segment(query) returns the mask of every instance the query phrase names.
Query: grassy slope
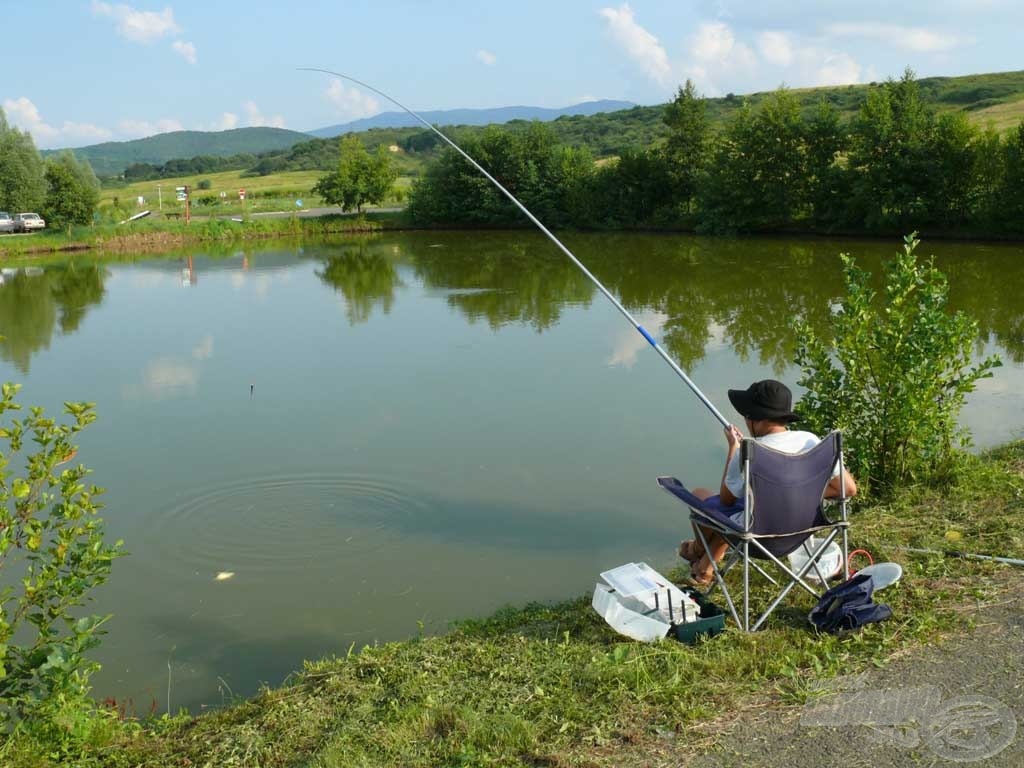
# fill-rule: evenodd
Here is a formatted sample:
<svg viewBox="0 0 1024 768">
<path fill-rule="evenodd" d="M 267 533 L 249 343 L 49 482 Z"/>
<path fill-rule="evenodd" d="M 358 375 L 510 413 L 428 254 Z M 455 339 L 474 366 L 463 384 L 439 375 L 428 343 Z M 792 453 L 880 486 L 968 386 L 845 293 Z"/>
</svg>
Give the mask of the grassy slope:
<svg viewBox="0 0 1024 768">
<path fill-rule="evenodd" d="M 991 123 L 998 132 L 1003 133 L 1017 128 L 1024 119 L 1024 99 L 996 104 L 971 113 L 971 117 L 974 121 L 983 125 Z"/>
<path fill-rule="evenodd" d="M 124 205 L 133 206 L 136 196 L 146 197 L 148 207 L 155 208 L 158 182 L 164 191 L 164 210 L 173 213 L 182 207 L 174 201 L 173 187 L 187 184 L 192 186 L 195 197 L 217 196 L 220 191 L 226 191 L 229 201 L 237 202 L 240 187 L 257 194 L 276 192 L 270 199 L 252 199 L 249 208 L 254 211 L 291 209 L 296 197 L 302 197 L 307 207 L 320 203 L 309 191 L 323 172 L 316 170 L 282 172 L 263 176 L 245 177 L 241 170 L 134 183 L 125 187 L 104 189 L 101 201 L 101 210 L 117 196 Z M 923 94 L 939 111 L 965 110 L 973 121 L 983 125 L 991 121 L 1000 132 L 1015 128 L 1024 117 L 1024 75 L 1023 71 L 952 78 L 925 78 L 920 81 Z M 563 142 L 590 145 L 598 156 L 617 153 L 625 146 L 646 146 L 664 135 L 661 120 L 663 105 L 635 108 L 593 117 L 576 116 L 560 118 L 551 124 Z M 806 109 L 811 110 L 821 98 L 828 98 L 848 120 L 856 115 L 870 85 L 794 89 Z M 714 125 L 721 125 L 733 115 L 744 101 L 739 96 L 708 99 L 708 113 Z M 396 143 L 417 129 L 380 129 L 365 132 L 369 145 Z M 425 161 L 424 155 L 413 156 L 402 153 L 396 157 L 404 174 L 415 174 Z M 769 96 L 770 91 L 748 95 L 745 99 L 755 106 Z M 223 211 L 232 213 L 242 208 L 237 205 L 230 208 L 195 209 L 199 214 Z M 199 179 L 210 179 L 211 190 L 196 190 Z M 399 188 L 407 188 L 412 179 L 407 175 L 400 178 Z M 527 125 L 524 121 L 514 121 L 508 126 L 515 128 Z"/>
<path fill-rule="evenodd" d="M 964 110 L 980 126 L 992 121 L 1000 131 L 1015 127 L 1024 115 L 1024 71 L 946 78 L 924 78 L 919 81 L 925 99 L 939 111 Z M 624 149 L 648 147 L 664 137 L 666 130 L 662 122 L 664 105 L 654 105 L 589 116 L 564 116 L 550 123 L 562 143 L 588 146 L 598 158 L 616 155 Z M 808 112 L 823 98 L 832 102 L 847 120 L 855 117 L 871 84 L 798 89 L 793 90 Z M 332 166 L 336 160 L 337 139 L 314 139 L 267 155 L 285 160 L 292 167 L 325 169 Z M 755 106 L 769 96 L 771 92 L 761 92 L 742 96 L 730 96 L 707 99 L 708 114 L 714 127 L 722 126 L 745 101 Z M 356 134 L 371 150 L 379 145 L 399 144 L 406 139 L 425 130 L 417 128 L 373 129 Z M 426 152 L 413 154 L 399 153 L 396 160 L 403 175 L 416 176 L 432 154 Z M 477 127 L 445 126 L 446 130 L 454 135 L 481 130 Z M 200 153 L 180 151 L 163 159 L 186 158 Z M 520 120 L 504 124 L 511 129 L 522 128 L 530 123 Z M 115 173 L 123 170 L 125 164 L 113 170 L 96 168 L 99 173 Z M 295 153 L 296 148 L 313 149 L 305 153 Z M 155 141 L 163 137 L 153 137 L 142 141 Z M 167 178 L 166 183 L 179 181 Z"/>
<path fill-rule="evenodd" d="M 131 213 L 142 209 L 159 210 L 159 199 L 162 194 L 164 214 L 183 214 L 185 205 L 176 201 L 174 187 L 188 185 L 192 188 L 193 214 L 200 216 L 233 214 L 245 211 L 253 213 L 296 209 L 295 200 L 302 199 L 305 209 L 322 205 L 322 198 L 309 192 L 324 172 L 320 171 L 295 171 L 276 173 L 263 176 L 246 177 L 243 170 L 222 172 L 140 182 L 117 188 L 106 188 L 101 191 L 99 210 L 102 216 L 113 204 L 116 197 L 123 208 Z M 410 177 L 399 177 L 394 188 L 404 192 L 411 183 Z M 209 180 L 209 190 L 198 190 L 199 180 Z M 246 189 L 247 201 L 243 204 L 239 198 L 239 189 Z M 140 208 L 135 204 L 138 196 L 145 198 L 145 205 Z M 215 205 L 204 205 L 203 200 L 214 199 Z M 384 206 L 395 204 L 395 200 L 384 200 Z M 227 193 L 222 202 L 219 196 L 220 191 Z"/>
<path fill-rule="evenodd" d="M 302 198 L 307 208 L 321 203 L 310 191 L 324 170 L 285 171 L 262 176 L 247 176 L 240 170 L 140 182 L 121 187 L 110 187 L 103 190 L 100 206 L 101 214 L 117 197 L 125 209 L 134 211 L 137 196 L 146 198 L 146 207 L 156 209 L 158 183 L 164 191 L 164 210 L 169 213 L 181 212 L 183 207 L 174 200 L 174 186 L 191 185 L 195 198 L 216 197 L 222 191 L 227 193 L 228 206 L 196 207 L 197 214 L 237 213 L 243 210 L 291 210 L 296 198 Z M 991 121 L 1000 132 L 1015 128 L 1024 116 L 1024 75 L 1023 71 L 950 78 L 925 78 L 920 81 L 925 98 L 941 111 L 966 110 L 973 121 L 983 125 Z M 592 116 L 571 116 L 560 118 L 550 124 L 562 143 L 589 146 L 599 159 L 616 155 L 625 148 L 650 146 L 666 135 L 662 119 L 664 104 Z M 828 98 L 848 120 L 856 115 L 870 85 L 794 89 L 806 109 L 811 111 L 821 98 Z M 769 96 L 771 92 L 759 92 L 743 98 L 732 96 L 708 99 L 708 113 L 713 125 L 720 126 L 733 115 L 745 99 L 755 106 Z M 397 188 L 405 190 L 430 157 L 430 153 L 399 153 L 394 157 L 402 175 Z M 375 129 L 358 134 L 369 147 L 397 144 L 420 130 L 407 129 Z M 238 190 L 245 188 L 250 194 L 249 205 L 243 206 L 238 203 Z M 197 190 L 200 179 L 210 179 L 211 190 Z M 506 125 L 513 130 L 529 125 L 524 121 L 513 121 Z M 455 134 L 479 128 L 455 128 Z M 334 158 L 335 153 L 323 153 L 323 158 Z M 336 144 L 333 140 L 315 140 L 324 143 Z"/>
<path fill-rule="evenodd" d="M 120 174 L 128 166 L 134 163 L 148 163 L 159 164 L 172 159 L 206 155 L 222 157 L 245 153 L 254 153 L 287 148 L 310 137 L 306 134 L 285 129 L 265 127 L 249 127 L 215 132 L 193 131 L 176 131 L 124 142 L 106 142 L 72 150 L 77 157 L 89 160 L 95 172 L 100 175 Z"/>
<path fill-rule="evenodd" d="M 262 766 L 619 765 L 673 749 L 671 765 L 713 743 L 718 725 L 749 708 L 807 700 L 817 679 L 883 665 L 906 649 L 971 625 L 970 607 L 997 600 L 1008 583 L 1006 567 L 938 557 L 910 557 L 895 544 L 943 547 L 947 530 L 958 531 L 962 549 L 1024 556 L 1019 524 L 1024 496 L 1024 443 L 1015 443 L 981 460 L 970 460 L 961 487 L 940 492 L 909 489 L 894 503 L 860 509 L 854 517 L 853 544 L 870 549 L 878 559 L 902 561 L 906 576 L 899 586 L 883 593 L 895 617 L 849 637 L 817 636 L 805 627 L 810 598 L 796 596 L 760 634 L 729 633 L 693 648 L 670 642 L 647 646 L 617 638 L 592 612 L 585 597 L 558 605 L 508 609 L 486 620 L 465 623 L 450 635 L 385 644 L 306 665 L 287 685 L 215 713 L 114 728 L 113 741 L 95 750 L 93 764 L 116 766 L 258 765 Z M 15 768 L 48 764 L 23 743 L 10 751 Z"/>
<path fill-rule="evenodd" d="M 991 118 L 1000 131 L 1015 127 L 1024 113 L 1024 71 L 953 77 L 923 78 L 919 81 L 924 99 L 938 111 L 964 110 L 975 123 L 984 126 Z M 599 156 L 613 155 L 625 147 L 645 147 L 665 136 L 666 130 L 661 121 L 665 105 L 639 107 L 595 117 L 563 117 L 551 123 L 563 141 L 572 144 L 587 144 Z M 869 90 L 877 84 L 792 89 L 808 113 L 824 98 L 834 104 L 845 121 L 855 118 Z M 707 113 L 714 129 L 720 129 L 746 101 L 755 108 L 773 92 L 758 92 L 744 96 L 731 95 L 707 99 Z"/>
<path fill-rule="evenodd" d="M 244 171 L 236 170 L 133 183 L 121 188 L 108 188 L 101 191 L 100 210 L 111 204 L 116 196 L 123 204 L 134 207 L 137 196 L 143 196 L 146 201 L 145 207 L 157 211 L 159 198 L 162 193 L 164 212 L 183 212 L 184 204 L 175 200 L 175 187 L 189 185 L 192 190 L 193 200 L 202 197 L 218 197 L 222 190 L 229 196 L 225 200 L 238 201 L 238 191 L 244 188 L 250 197 L 275 192 L 280 197 L 287 197 L 286 193 L 298 193 L 306 204 L 309 191 L 323 173 L 319 171 L 294 171 L 254 177 L 243 177 Z M 199 180 L 210 180 L 211 187 L 208 191 L 198 189 Z M 202 206 L 196 206 L 195 213 L 206 213 Z M 251 201 L 255 204 L 259 197 Z M 309 202 L 319 202 L 318 198 Z M 161 190 L 158 194 L 158 184 Z"/>
</svg>

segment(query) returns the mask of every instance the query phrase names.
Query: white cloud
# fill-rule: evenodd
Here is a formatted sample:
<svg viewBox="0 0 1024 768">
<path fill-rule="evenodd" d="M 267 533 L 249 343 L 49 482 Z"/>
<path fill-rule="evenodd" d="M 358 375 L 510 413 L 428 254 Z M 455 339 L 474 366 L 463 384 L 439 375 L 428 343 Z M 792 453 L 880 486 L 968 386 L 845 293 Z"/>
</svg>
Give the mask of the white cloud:
<svg viewBox="0 0 1024 768">
<path fill-rule="evenodd" d="M 710 22 L 699 25 L 697 32 L 691 38 L 690 47 L 693 54 L 697 59 L 704 61 L 715 61 L 724 59 L 729 55 L 735 44 L 735 38 L 730 27 L 722 22 Z"/>
<path fill-rule="evenodd" d="M 712 95 L 728 89 L 723 81 L 738 75 L 746 79 L 755 74 L 758 62 L 757 56 L 749 46 L 737 40 L 731 28 L 722 21 L 702 23 L 687 40 L 687 47 L 692 58 L 684 69 L 684 73 Z"/>
<path fill-rule="evenodd" d="M 20 97 L 16 99 L 5 99 L 3 103 L 3 109 L 12 124 L 32 134 L 33 138 L 39 141 L 45 141 L 54 138 L 58 134 L 58 130 L 44 122 L 37 108 L 31 100 L 26 97 Z"/>
<path fill-rule="evenodd" d="M 236 114 L 229 112 L 223 112 L 220 119 L 216 124 L 214 130 L 230 130 L 238 127 L 239 117 Z"/>
<path fill-rule="evenodd" d="M 236 129 L 239 125 L 239 115 L 233 112 L 225 111 L 216 119 L 208 123 L 204 122 L 197 124 L 195 130 L 208 131 L 222 131 Z"/>
<path fill-rule="evenodd" d="M 714 66 L 716 70 L 732 70 L 753 68 L 757 62 L 757 58 L 753 51 L 744 43 L 737 41 L 731 28 L 722 22 L 709 22 L 700 25 L 695 33 L 689 38 L 689 47 L 693 56 L 706 67 Z"/>
<path fill-rule="evenodd" d="M 671 86 L 673 78 L 667 53 L 656 37 L 636 22 L 633 12 L 628 4 L 624 4 L 618 8 L 602 8 L 598 14 L 605 19 L 612 37 L 618 45 L 624 49 L 628 57 L 638 64 L 646 75 L 662 86 Z"/>
<path fill-rule="evenodd" d="M 380 105 L 376 98 L 354 87 L 346 87 L 341 80 L 336 78 L 331 80 L 325 93 L 327 100 L 334 105 L 337 113 L 344 118 L 351 120 L 358 119 L 378 114 L 381 110 Z"/>
<path fill-rule="evenodd" d="M 494 66 L 497 61 L 496 55 L 489 51 L 484 49 L 479 49 L 475 55 L 477 60 L 487 66 Z"/>
<path fill-rule="evenodd" d="M 172 44 L 172 49 L 184 58 L 190 64 L 197 65 L 197 54 L 196 49 L 193 43 L 179 40 L 175 40 Z"/>
<path fill-rule="evenodd" d="M 111 138 L 113 134 L 109 129 L 89 123 L 79 123 L 71 121 L 63 121 L 61 129 L 61 135 L 70 140 L 81 140 L 104 141 Z"/>
<path fill-rule="evenodd" d="M 118 123 L 118 129 L 121 134 L 129 138 L 140 138 L 165 133 L 184 130 L 182 123 L 176 119 L 164 118 L 155 121 L 137 120 L 123 120 Z"/>
<path fill-rule="evenodd" d="M 206 335 L 201 341 L 192 351 L 192 355 L 193 359 L 201 361 L 210 359 L 213 355 L 214 339 L 213 335 Z"/>
<path fill-rule="evenodd" d="M 861 74 L 861 69 L 858 63 L 850 56 L 844 53 L 828 54 L 818 67 L 813 84 L 818 86 L 851 84 L 860 82 Z"/>
<path fill-rule="evenodd" d="M 947 51 L 964 44 L 967 40 L 954 35 L 922 27 L 911 27 L 872 22 L 836 23 L 826 25 L 824 30 L 827 35 L 837 37 L 851 37 L 873 39 L 904 50 L 922 53 Z"/>
<path fill-rule="evenodd" d="M 115 20 L 118 34 L 131 41 L 141 43 L 151 43 L 165 36 L 177 33 L 180 29 L 174 19 L 173 10 L 167 6 L 161 12 L 142 11 L 125 4 L 113 5 L 95 0 L 91 3 L 93 15 L 109 17 Z"/>
<path fill-rule="evenodd" d="M 108 129 L 89 123 L 64 121 L 59 128 L 46 123 L 35 104 L 25 96 L 14 99 L 5 99 L 2 106 L 12 124 L 30 133 L 37 144 L 46 149 L 56 145 L 86 141 L 93 142 L 101 141 L 111 138 L 112 134 Z"/>
<path fill-rule="evenodd" d="M 605 363 L 609 366 L 620 366 L 630 369 L 635 365 L 638 353 L 649 346 L 647 341 L 637 332 L 633 329 L 623 329 L 616 332 L 611 355 Z M 668 319 L 668 315 L 653 311 L 643 311 L 637 318 L 638 322 L 654 336 L 660 333 Z"/>
<path fill-rule="evenodd" d="M 793 49 L 788 35 L 782 32 L 774 31 L 765 31 L 760 34 L 758 40 L 758 47 L 762 55 L 768 62 L 782 66 L 788 66 L 794 59 Z"/>
<path fill-rule="evenodd" d="M 784 67 L 783 80 L 801 86 L 845 85 L 863 82 L 874 74 L 872 69 L 865 70 L 848 52 L 821 46 L 815 42 L 805 43 L 791 41 L 790 49 L 791 57 L 789 64 Z"/>
<path fill-rule="evenodd" d="M 285 121 L 282 115 L 265 116 L 254 101 L 250 100 L 243 103 L 243 108 L 246 114 L 246 124 L 250 127 L 266 126 L 270 127 L 285 128 Z"/>
<path fill-rule="evenodd" d="M 160 400 L 177 396 L 193 396 L 197 393 L 201 372 L 197 365 L 173 358 L 160 358 L 151 363 L 143 370 L 141 387 L 137 385 L 130 385 L 125 388 L 125 395 L 131 397 L 145 396 L 155 400 Z"/>
</svg>

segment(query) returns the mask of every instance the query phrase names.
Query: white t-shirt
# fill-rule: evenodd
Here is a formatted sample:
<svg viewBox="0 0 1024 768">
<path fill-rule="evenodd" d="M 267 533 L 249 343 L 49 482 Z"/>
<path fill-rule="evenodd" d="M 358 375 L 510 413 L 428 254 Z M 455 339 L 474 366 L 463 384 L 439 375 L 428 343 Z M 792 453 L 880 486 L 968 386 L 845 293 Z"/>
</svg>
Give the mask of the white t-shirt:
<svg viewBox="0 0 1024 768">
<path fill-rule="evenodd" d="M 821 442 L 817 436 L 810 432 L 795 430 L 786 430 L 755 438 L 756 442 L 785 453 L 798 454 L 809 450 Z M 732 457 L 728 466 L 725 479 L 725 486 L 739 499 L 744 498 L 745 484 L 740 459 L 740 453 L 738 449 Z M 839 468 L 837 463 L 832 476 L 838 476 Z"/>
</svg>

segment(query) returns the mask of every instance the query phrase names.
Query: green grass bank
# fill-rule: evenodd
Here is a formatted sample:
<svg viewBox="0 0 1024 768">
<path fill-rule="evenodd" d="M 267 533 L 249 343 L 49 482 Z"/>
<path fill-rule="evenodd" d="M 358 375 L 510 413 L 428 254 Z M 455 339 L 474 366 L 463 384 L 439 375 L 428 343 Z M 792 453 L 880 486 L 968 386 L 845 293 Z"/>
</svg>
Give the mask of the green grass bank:
<svg viewBox="0 0 1024 768">
<path fill-rule="evenodd" d="M 587 595 L 558 604 L 505 608 L 489 618 L 465 621 L 444 636 L 424 636 L 360 649 L 339 647 L 337 656 L 308 663 L 281 686 L 199 717 L 122 719 L 112 710 L 89 723 L 91 748 L 72 760 L 24 737 L 0 741 L 0 763 L 17 768 L 74 764 L 86 766 L 583 766 L 648 764 L 657 758 L 681 763 L 709 748 L 731 722 L 752 709 L 800 703 L 815 695 L 817 680 L 886 665 L 909 650 L 969 631 L 987 605 L 1024 583 L 1024 574 L 1007 566 L 935 555 L 913 555 L 903 546 L 1024 557 L 1021 514 L 1024 509 L 1024 444 L 1022 440 L 977 457 L 965 457 L 956 485 L 941 490 L 909 487 L 885 504 L 862 502 L 853 512 L 851 543 L 904 566 L 903 582 L 878 596 L 893 608 L 894 618 L 847 637 L 817 636 L 805 621 L 812 602 L 808 595 L 793 596 L 761 632 L 747 636 L 733 630 L 693 648 L 669 641 L 646 646 L 617 636 L 591 611 Z M 68 721 L 64 728 L 82 728 L 81 722 Z"/>
<path fill-rule="evenodd" d="M 405 227 L 407 223 L 401 212 L 371 212 L 358 215 L 333 215 L 317 217 L 282 216 L 253 218 L 236 221 L 229 219 L 195 219 L 189 224 L 171 220 L 143 220 L 132 224 L 73 228 L 70 232 L 53 230 L 31 235 L 9 236 L 0 239 L 0 263 L 28 256 L 77 251 L 96 251 L 110 253 L 161 251 L 192 244 L 239 242 L 291 237 L 313 237 L 342 233 L 366 233 Z"/>
</svg>

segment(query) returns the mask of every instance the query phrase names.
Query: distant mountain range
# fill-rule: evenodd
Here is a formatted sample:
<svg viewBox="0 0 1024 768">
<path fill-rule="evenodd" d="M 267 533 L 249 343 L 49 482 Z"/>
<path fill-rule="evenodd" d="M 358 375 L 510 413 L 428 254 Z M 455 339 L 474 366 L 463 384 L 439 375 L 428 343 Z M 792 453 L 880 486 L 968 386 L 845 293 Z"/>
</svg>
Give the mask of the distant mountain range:
<svg viewBox="0 0 1024 768">
<path fill-rule="evenodd" d="M 420 125 L 404 112 L 385 112 L 374 117 L 314 130 L 307 133 L 271 128 L 246 128 L 220 132 L 179 131 L 127 142 L 110 142 L 74 149 L 75 155 L 88 159 L 99 176 L 118 175 L 133 163 L 163 164 L 171 160 L 184 160 L 201 155 L 227 157 L 248 154 L 264 156 L 251 164 L 242 156 L 232 168 L 248 168 L 269 164 L 274 170 L 265 171 L 324 169 L 337 161 L 337 143 L 323 140 L 343 133 L 372 130 L 381 132 L 365 138 L 367 144 L 396 143 L 414 133 L 409 126 Z M 587 146 L 598 159 L 616 155 L 628 148 L 642 148 L 657 144 L 667 134 L 663 105 L 637 106 L 625 101 L 604 100 L 582 103 L 560 109 L 516 107 L 427 111 L 423 118 L 441 126 L 499 124 L 519 119 L 553 121 L 553 130 L 559 141 L 568 146 Z M 998 131 L 1016 130 L 1024 119 L 1024 70 L 953 77 L 931 77 L 919 79 L 922 101 L 937 112 L 963 112 L 977 125 L 991 125 Z M 844 122 L 856 117 L 874 83 L 797 89 L 792 91 L 805 114 L 811 114 L 823 98 L 837 108 Z M 708 120 L 716 132 L 746 103 L 756 110 L 772 91 L 705 99 Z M 412 155 L 399 157 L 412 163 Z M 428 153 L 419 153 L 421 163 Z"/>
<path fill-rule="evenodd" d="M 89 161 L 97 175 L 108 176 L 120 174 L 130 165 L 137 163 L 161 164 L 169 160 L 204 155 L 223 157 L 246 153 L 255 154 L 271 150 L 286 149 L 297 143 L 311 139 L 308 134 L 284 129 L 267 127 L 249 127 L 216 132 L 178 131 L 125 142 L 109 142 L 72 149 L 75 156 Z M 44 155 L 62 150 L 43 150 Z"/>
<path fill-rule="evenodd" d="M 628 109 L 636 105 L 628 101 L 606 100 L 596 100 L 556 109 L 525 106 L 514 106 L 485 109 L 461 109 L 428 111 L 419 113 L 426 120 L 432 124 L 445 126 L 502 124 L 514 120 L 528 120 L 551 121 L 566 115 L 578 115 L 585 116 Z M 406 112 L 388 111 L 371 117 L 308 131 L 313 136 L 327 138 L 377 128 L 398 128 L 418 126 L 422 124 Z"/>
<path fill-rule="evenodd" d="M 228 157 L 241 154 L 255 154 L 285 149 L 314 137 L 327 138 L 374 128 L 400 128 L 421 125 L 405 112 L 385 112 L 372 117 L 310 131 L 306 133 L 279 128 L 253 127 L 214 132 L 192 131 L 177 131 L 125 142 L 109 142 L 72 149 L 76 157 L 89 161 L 98 176 L 120 175 L 129 166 L 136 163 L 160 165 L 170 160 L 183 159 L 203 155 L 218 157 Z M 420 114 L 431 123 L 443 125 L 474 125 L 501 124 L 516 119 L 550 121 L 566 115 L 585 116 L 628 109 L 636 105 L 628 101 L 598 100 L 557 109 L 523 106 L 514 106 L 489 109 L 461 109 L 428 111 Z M 44 155 L 64 150 L 42 150 Z"/>
</svg>

